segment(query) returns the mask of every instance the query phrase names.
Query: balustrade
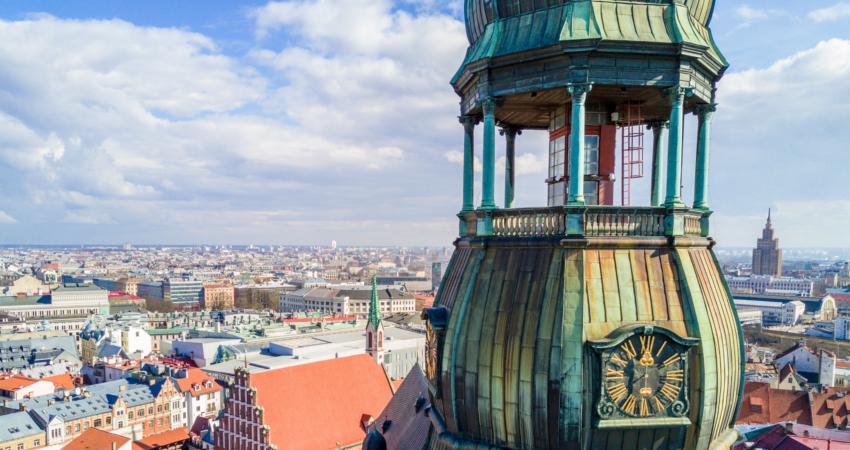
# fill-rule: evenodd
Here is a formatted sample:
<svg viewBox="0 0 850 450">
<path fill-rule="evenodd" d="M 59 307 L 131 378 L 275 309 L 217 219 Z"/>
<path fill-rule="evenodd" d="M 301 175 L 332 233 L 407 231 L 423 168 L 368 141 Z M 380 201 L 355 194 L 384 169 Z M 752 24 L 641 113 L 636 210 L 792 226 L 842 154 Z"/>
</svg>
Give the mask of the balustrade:
<svg viewBox="0 0 850 450">
<path fill-rule="evenodd" d="M 462 233 L 466 236 L 491 236 L 499 238 L 541 238 L 564 237 L 566 233 L 566 225 L 568 217 L 579 217 L 583 231 L 582 235 L 589 238 L 644 237 L 665 237 L 673 234 L 668 225 L 668 219 L 679 217 L 682 231 L 676 234 L 691 237 L 704 237 L 703 220 L 706 213 L 702 211 L 659 208 L 651 207 L 619 207 L 601 206 L 569 207 L 521 208 L 471 211 L 460 215 Z M 493 226 L 483 227 L 478 226 L 484 221 L 489 221 Z M 481 233 L 482 229 L 491 230 L 487 233 Z"/>
</svg>

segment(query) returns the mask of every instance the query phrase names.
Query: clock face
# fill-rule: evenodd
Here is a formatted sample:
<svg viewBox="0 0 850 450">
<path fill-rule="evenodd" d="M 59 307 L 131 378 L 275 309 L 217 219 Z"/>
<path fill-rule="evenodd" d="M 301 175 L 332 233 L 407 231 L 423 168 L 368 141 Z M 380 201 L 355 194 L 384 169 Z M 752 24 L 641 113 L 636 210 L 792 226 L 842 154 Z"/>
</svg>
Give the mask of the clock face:
<svg viewBox="0 0 850 450">
<path fill-rule="evenodd" d="M 663 416 L 682 416 L 687 412 L 686 387 L 687 367 L 687 349 L 662 334 L 635 334 L 602 354 L 602 382 L 603 398 L 599 405 L 599 414 L 604 418 L 615 416 L 626 418 L 645 418 Z"/>
<path fill-rule="evenodd" d="M 426 331 L 425 354 L 426 377 L 434 384 L 439 376 L 438 361 L 438 349 L 439 345 L 436 331 L 434 330 L 429 321 L 426 325 Z"/>
</svg>

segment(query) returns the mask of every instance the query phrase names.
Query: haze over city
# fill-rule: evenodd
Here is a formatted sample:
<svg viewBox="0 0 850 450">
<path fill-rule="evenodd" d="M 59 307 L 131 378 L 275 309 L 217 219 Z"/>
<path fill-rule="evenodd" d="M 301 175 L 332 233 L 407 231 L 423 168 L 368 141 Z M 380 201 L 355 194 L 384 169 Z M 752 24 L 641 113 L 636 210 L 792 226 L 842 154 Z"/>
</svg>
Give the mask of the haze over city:
<svg viewBox="0 0 850 450">
<path fill-rule="evenodd" d="M 455 237 L 462 154 L 462 128 L 457 122 L 457 98 L 448 83 L 467 49 L 462 2 L 425 0 L 357 0 L 353 1 L 126 3 L 107 2 L 2 2 L 0 10 L 0 244 L 162 243 L 167 244 L 319 244 L 334 239 L 349 245 L 446 245 Z M 850 192 L 844 172 L 850 161 L 846 146 L 850 131 L 844 122 L 850 102 L 850 3 L 826 1 L 782 1 L 718 2 L 712 21 L 714 39 L 732 64 L 719 85 L 712 143 L 711 195 L 713 235 L 722 246 L 750 246 L 770 207 L 785 247 L 850 247 Z M 544 132 L 527 131 L 517 139 L 516 206 L 542 206 L 546 196 L 547 138 Z M 693 148 L 696 121 L 690 116 L 684 132 L 686 148 Z M 648 178 L 636 182 L 636 204 L 647 200 Z M 693 153 L 685 152 L 684 173 L 693 173 Z M 694 191 L 685 185 L 686 202 Z"/>
</svg>

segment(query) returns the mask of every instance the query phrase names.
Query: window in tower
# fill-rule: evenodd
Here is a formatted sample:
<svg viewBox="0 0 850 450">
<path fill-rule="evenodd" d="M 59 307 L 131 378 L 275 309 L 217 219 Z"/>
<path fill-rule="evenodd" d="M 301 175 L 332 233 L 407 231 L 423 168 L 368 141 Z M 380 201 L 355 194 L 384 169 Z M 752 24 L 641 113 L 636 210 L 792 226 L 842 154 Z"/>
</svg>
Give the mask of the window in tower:
<svg viewBox="0 0 850 450">
<path fill-rule="evenodd" d="M 565 204 L 569 192 L 567 178 L 568 163 L 567 165 L 569 134 L 550 139 L 549 159 L 550 163 L 548 177 L 548 206 L 559 206 Z M 585 135 L 585 172 L 584 191 L 586 204 L 593 205 L 598 204 L 598 182 L 594 180 L 599 176 L 599 159 L 600 135 Z"/>
</svg>

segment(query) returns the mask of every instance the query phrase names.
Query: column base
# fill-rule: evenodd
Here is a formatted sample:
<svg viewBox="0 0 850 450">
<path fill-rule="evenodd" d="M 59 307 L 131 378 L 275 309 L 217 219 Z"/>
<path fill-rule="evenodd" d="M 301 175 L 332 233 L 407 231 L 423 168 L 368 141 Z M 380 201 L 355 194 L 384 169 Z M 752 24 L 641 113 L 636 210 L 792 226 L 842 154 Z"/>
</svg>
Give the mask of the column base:
<svg viewBox="0 0 850 450">
<path fill-rule="evenodd" d="M 479 217 L 477 220 L 476 235 L 479 236 L 491 236 L 493 233 L 493 221 L 492 214 L 486 213 L 483 217 Z"/>
<path fill-rule="evenodd" d="M 577 206 L 580 208 L 576 209 L 565 210 L 565 233 L 566 237 L 578 237 L 580 238 L 585 236 L 585 209 L 583 204 L 581 205 L 569 205 L 570 207 Z"/>
<path fill-rule="evenodd" d="M 684 214 L 689 210 L 682 204 L 681 206 L 673 207 L 667 207 L 667 213 L 664 219 L 664 228 L 666 236 L 683 236 L 686 234 L 685 225 L 685 218 Z"/>
</svg>

